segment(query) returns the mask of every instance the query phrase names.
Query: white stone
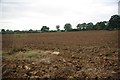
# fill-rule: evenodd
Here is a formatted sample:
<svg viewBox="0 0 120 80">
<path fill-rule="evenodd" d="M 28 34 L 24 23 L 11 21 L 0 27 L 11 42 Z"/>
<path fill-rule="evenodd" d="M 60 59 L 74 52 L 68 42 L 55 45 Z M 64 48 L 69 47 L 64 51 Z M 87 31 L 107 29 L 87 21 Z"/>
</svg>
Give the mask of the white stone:
<svg viewBox="0 0 120 80">
<path fill-rule="evenodd" d="M 58 55 L 60 53 L 58 52 L 53 52 L 52 54 Z"/>
</svg>

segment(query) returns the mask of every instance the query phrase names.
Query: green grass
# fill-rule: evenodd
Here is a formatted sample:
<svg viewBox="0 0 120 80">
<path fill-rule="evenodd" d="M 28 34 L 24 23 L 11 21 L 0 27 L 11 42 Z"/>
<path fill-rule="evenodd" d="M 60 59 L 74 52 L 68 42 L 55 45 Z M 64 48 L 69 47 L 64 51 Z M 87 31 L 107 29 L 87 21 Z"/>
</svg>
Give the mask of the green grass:
<svg viewBox="0 0 120 80">
<path fill-rule="evenodd" d="M 34 51 L 20 52 L 14 53 L 16 54 L 8 55 L 4 53 L 3 57 L 6 59 L 12 60 L 10 59 L 15 60 L 35 60 L 39 55 L 39 51 L 35 50 Z"/>
<path fill-rule="evenodd" d="M 13 34 L 18 37 L 22 37 L 27 36 L 27 34 Z"/>
<path fill-rule="evenodd" d="M 120 48 L 117 48 L 117 51 L 120 52 Z"/>
</svg>

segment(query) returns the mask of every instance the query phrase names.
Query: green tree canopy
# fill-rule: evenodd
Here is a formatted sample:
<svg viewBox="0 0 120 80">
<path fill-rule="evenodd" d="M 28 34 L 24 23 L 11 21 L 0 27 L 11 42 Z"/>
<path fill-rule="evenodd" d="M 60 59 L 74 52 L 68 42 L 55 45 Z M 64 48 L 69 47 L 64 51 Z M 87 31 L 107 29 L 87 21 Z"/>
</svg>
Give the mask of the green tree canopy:
<svg viewBox="0 0 120 80">
<path fill-rule="evenodd" d="M 82 25 L 80 23 L 76 26 L 78 30 L 81 30 Z"/>
<path fill-rule="evenodd" d="M 71 31 L 72 29 L 72 25 L 70 23 L 66 23 L 64 26 L 65 31 Z"/>
<path fill-rule="evenodd" d="M 106 27 L 105 22 L 97 22 L 95 26 L 97 30 L 104 30 Z"/>
<path fill-rule="evenodd" d="M 87 24 L 86 23 L 82 23 L 81 25 L 81 29 L 84 30 L 87 28 Z"/>
<path fill-rule="evenodd" d="M 1 32 L 5 32 L 5 29 L 1 29 Z"/>
<path fill-rule="evenodd" d="M 111 17 L 108 24 L 109 29 L 113 29 L 111 30 L 116 29 L 120 29 L 120 15 L 115 15 L 111 16 Z"/>
<path fill-rule="evenodd" d="M 45 26 L 42 26 L 41 31 L 44 32 L 48 32 L 49 31 L 49 27 Z"/>
<path fill-rule="evenodd" d="M 94 25 L 91 21 L 90 23 L 87 24 L 87 28 L 88 30 L 92 30 Z"/>
<path fill-rule="evenodd" d="M 60 28 L 59 30 L 60 26 L 61 25 L 57 25 L 56 27 L 57 31 L 60 31 Z"/>
</svg>

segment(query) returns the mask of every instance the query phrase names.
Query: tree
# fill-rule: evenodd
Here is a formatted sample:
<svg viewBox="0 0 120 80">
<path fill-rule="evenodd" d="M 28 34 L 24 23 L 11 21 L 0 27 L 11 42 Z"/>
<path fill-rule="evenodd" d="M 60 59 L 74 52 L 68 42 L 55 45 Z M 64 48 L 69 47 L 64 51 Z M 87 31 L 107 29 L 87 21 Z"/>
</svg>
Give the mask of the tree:
<svg viewBox="0 0 120 80">
<path fill-rule="evenodd" d="M 10 30 L 8 29 L 7 28 L 6 33 L 10 33 Z"/>
<path fill-rule="evenodd" d="M 60 31 L 60 28 L 59 30 L 60 26 L 61 25 L 57 25 L 56 27 L 57 31 Z"/>
<path fill-rule="evenodd" d="M 82 23 L 81 25 L 81 29 L 84 30 L 86 29 L 87 25 L 86 23 Z"/>
<path fill-rule="evenodd" d="M 77 27 L 78 30 L 85 30 L 89 28 L 89 26 L 93 25 L 93 23 L 89 23 L 89 25 L 85 23 L 81 23 L 83 24 L 78 24 Z"/>
<path fill-rule="evenodd" d="M 5 29 L 2 29 L 1 32 L 5 32 Z"/>
<path fill-rule="evenodd" d="M 81 30 L 81 26 L 82 27 L 80 23 L 76 26 L 78 30 Z"/>
<path fill-rule="evenodd" d="M 33 31 L 31 28 L 28 32 L 32 33 Z"/>
<path fill-rule="evenodd" d="M 111 16 L 111 17 L 108 23 L 108 26 L 110 30 L 116 29 L 120 29 L 120 15 L 115 15 Z"/>
<path fill-rule="evenodd" d="M 95 25 L 97 30 L 104 30 L 106 27 L 105 22 L 97 22 L 96 25 Z"/>
<path fill-rule="evenodd" d="M 92 22 L 91 22 L 87 24 L 87 30 L 92 30 L 94 25 Z"/>
<path fill-rule="evenodd" d="M 45 26 L 42 26 L 41 31 L 44 32 L 48 32 L 49 31 L 49 27 Z"/>
<path fill-rule="evenodd" d="M 65 31 L 71 31 L 72 29 L 72 25 L 70 23 L 66 23 L 64 26 Z"/>
<path fill-rule="evenodd" d="M 28 31 L 32 32 L 34 30 L 31 29 Z"/>
<path fill-rule="evenodd" d="M 105 25 L 104 30 L 108 30 L 109 29 L 108 26 L 108 21 L 103 21 L 103 22 Z"/>
<path fill-rule="evenodd" d="M 11 30 L 7 29 L 6 32 L 9 32 Z"/>
<path fill-rule="evenodd" d="M 10 34 L 14 33 L 13 32 L 12 30 L 7 29 L 5 33 Z"/>
<path fill-rule="evenodd" d="M 14 33 L 20 33 L 20 30 L 14 30 Z"/>
</svg>

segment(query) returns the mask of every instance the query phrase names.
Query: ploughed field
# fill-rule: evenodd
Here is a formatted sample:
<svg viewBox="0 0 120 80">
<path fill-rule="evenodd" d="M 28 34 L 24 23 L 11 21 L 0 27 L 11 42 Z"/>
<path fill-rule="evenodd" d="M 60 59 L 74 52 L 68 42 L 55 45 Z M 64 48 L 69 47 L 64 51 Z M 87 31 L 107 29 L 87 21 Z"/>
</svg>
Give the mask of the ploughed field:
<svg viewBox="0 0 120 80">
<path fill-rule="evenodd" d="M 82 78 L 88 78 L 92 79 L 93 78 L 97 79 L 102 78 L 107 78 L 111 79 L 113 78 L 117 78 L 118 74 L 120 70 L 118 66 L 118 52 L 120 48 L 118 48 L 118 32 L 116 31 L 82 31 L 80 32 L 67 32 L 47 33 L 39 33 L 19 34 L 6 34 L 2 36 L 3 40 L 3 51 L 2 53 L 3 57 L 2 64 L 2 68 L 3 78 L 42 78 L 40 79 L 47 78 L 63 78 L 70 79 L 75 78 L 73 79 Z"/>
</svg>

